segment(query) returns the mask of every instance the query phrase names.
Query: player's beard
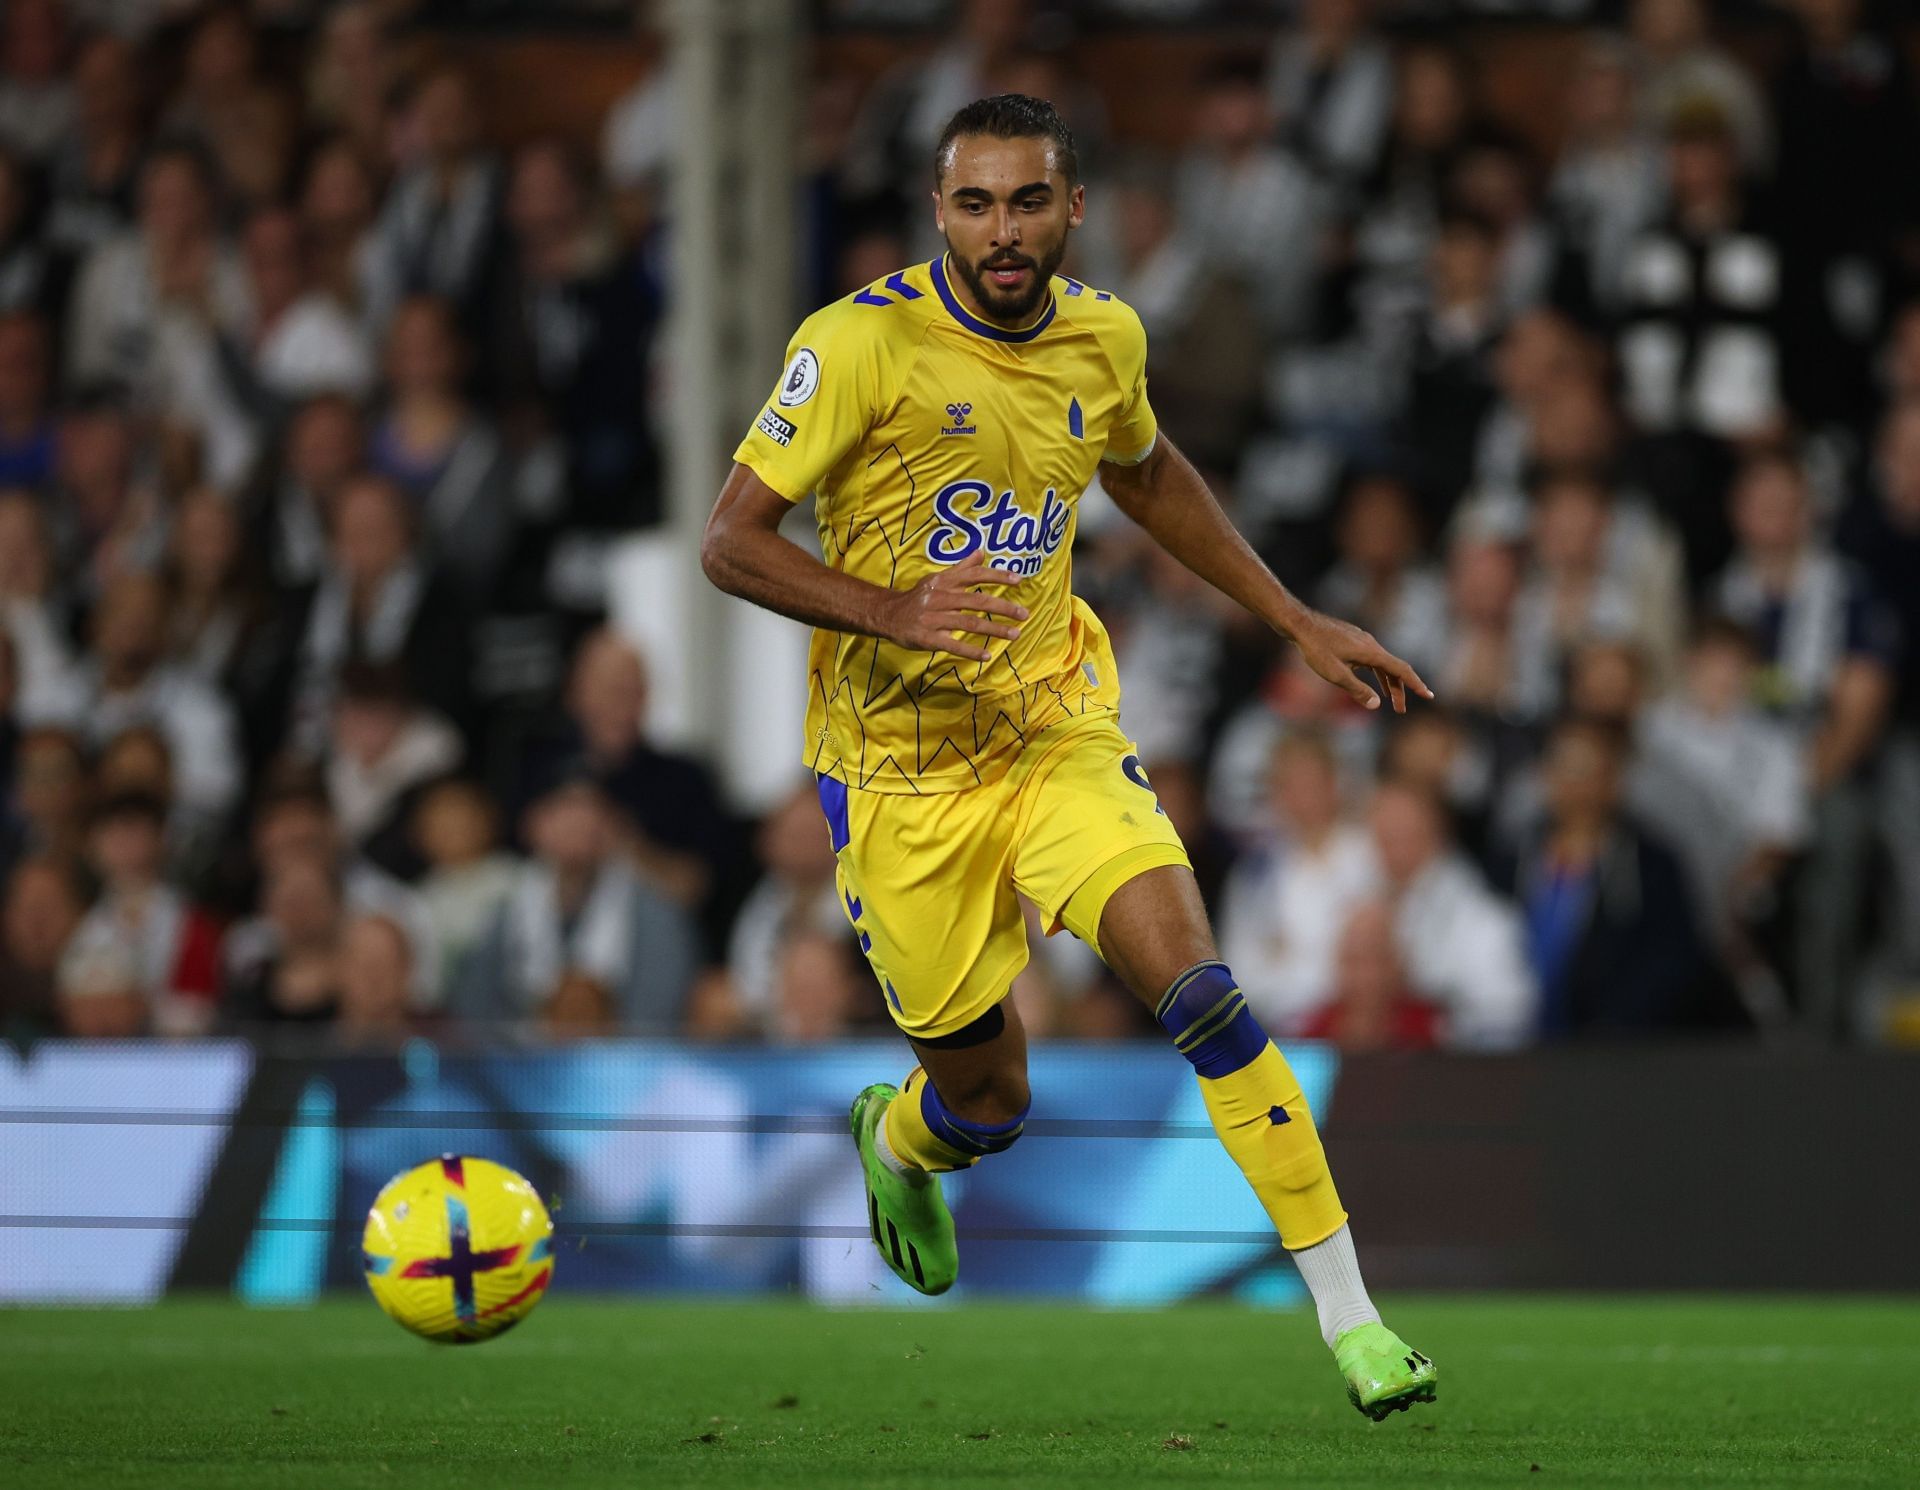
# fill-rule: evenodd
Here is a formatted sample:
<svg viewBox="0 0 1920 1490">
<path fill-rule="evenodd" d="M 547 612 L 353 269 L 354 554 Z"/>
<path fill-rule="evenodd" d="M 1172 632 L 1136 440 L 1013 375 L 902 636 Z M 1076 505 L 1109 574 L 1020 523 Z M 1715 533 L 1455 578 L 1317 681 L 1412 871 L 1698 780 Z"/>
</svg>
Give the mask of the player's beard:
<svg viewBox="0 0 1920 1490">
<path fill-rule="evenodd" d="M 1065 257 L 1067 242 L 1065 233 L 1040 259 L 1014 251 L 998 251 L 976 264 L 970 261 L 949 242 L 949 257 L 979 305 L 991 319 L 1015 328 L 1028 322 L 1050 292 L 1050 281 Z M 1018 291 L 1003 290 L 986 278 L 988 268 L 1007 268 L 1016 264 L 1034 271 L 1027 285 Z"/>
</svg>

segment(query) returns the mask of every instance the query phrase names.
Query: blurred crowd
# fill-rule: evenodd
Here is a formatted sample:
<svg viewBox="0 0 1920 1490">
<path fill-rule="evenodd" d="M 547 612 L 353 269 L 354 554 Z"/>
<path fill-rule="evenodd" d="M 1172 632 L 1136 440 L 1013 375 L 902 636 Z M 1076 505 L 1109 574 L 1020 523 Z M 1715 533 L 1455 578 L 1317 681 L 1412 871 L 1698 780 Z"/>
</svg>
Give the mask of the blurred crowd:
<svg viewBox="0 0 1920 1490">
<path fill-rule="evenodd" d="M 1611 27 L 1564 31 L 1551 120 L 1496 117 L 1497 77 L 1459 29 L 1391 27 L 1362 0 L 1311 0 L 1257 48 L 1235 31 L 1164 86 L 1181 100 L 1175 138 L 1135 139 L 1076 48 L 1068 9 L 969 0 L 875 78 L 821 48 L 799 137 L 802 301 L 815 305 L 939 250 L 926 198 L 933 138 L 959 104 L 997 90 L 1052 97 L 1081 135 L 1090 211 L 1068 266 L 1141 312 L 1158 415 L 1284 580 L 1416 663 L 1440 698 L 1396 720 L 1359 709 L 1087 494 L 1074 573 L 1116 638 L 1128 728 L 1193 856 L 1230 964 L 1270 1030 L 1358 1048 L 1501 1048 L 1586 1036 L 1783 1033 L 1878 1041 L 1909 1027 L 1920 974 L 1920 177 L 1920 118 L 1902 45 L 1850 0 L 1742 12 L 1735 53 L 1701 0 L 1632 0 Z M 647 660 L 606 625 L 609 544 L 659 519 L 658 324 L 671 295 L 673 87 L 655 68 L 608 112 L 599 138 L 504 140 L 472 81 L 398 5 L 6 0 L 0 46 L 0 1033 L 114 1036 L 296 1027 L 354 1042 L 487 1027 L 807 1042 L 887 1025 L 835 894 L 831 850 L 808 782 L 756 823 L 736 814 L 706 766 L 649 738 Z M 1085 948 L 1039 929 L 1014 997 L 1035 1033 L 1096 1038 L 1154 1032 Z"/>
</svg>

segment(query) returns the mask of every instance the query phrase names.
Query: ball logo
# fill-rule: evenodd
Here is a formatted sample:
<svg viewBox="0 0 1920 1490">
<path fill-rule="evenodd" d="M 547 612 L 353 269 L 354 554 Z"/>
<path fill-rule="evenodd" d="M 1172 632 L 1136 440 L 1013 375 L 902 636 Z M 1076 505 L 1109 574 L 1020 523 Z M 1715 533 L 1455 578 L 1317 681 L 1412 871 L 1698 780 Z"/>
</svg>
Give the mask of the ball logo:
<svg viewBox="0 0 1920 1490">
<path fill-rule="evenodd" d="M 795 355 L 787 369 L 777 396 L 777 403 L 783 407 L 795 407 L 808 401 L 818 389 L 821 375 L 819 360 L 811 349 L 803 347 Z"/>
<path fill-rule="evenodd" d="M 1052 487 L 1046 490 L 1039 515 L 1027 513 L 1019 504 L 1012 489 L 996 493 L 987 482 L 960 479 L 937 490 L 932 501 L 939 524 L 929 535 L 925 549 L 930 560 L 943 565 L 957 564 L 983 550 L 997 562 L 995 567 L 1022 576 L 1038 573 L 1045 561 L 1064 543 L 1071 516 L 1070 506 Z"/>
</svg>

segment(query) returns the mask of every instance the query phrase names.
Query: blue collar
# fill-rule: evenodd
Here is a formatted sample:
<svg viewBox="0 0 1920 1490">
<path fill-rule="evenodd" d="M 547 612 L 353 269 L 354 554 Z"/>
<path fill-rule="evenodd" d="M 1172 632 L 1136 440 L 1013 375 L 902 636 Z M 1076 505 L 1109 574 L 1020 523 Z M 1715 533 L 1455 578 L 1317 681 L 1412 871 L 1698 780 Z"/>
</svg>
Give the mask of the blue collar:
<svg viewBox="0 0 1920 1490">
<path fill-rule="evenodd" d="M 979 336 L 1006 343 L 1024 343 L 1033 340 L 1050 324 L 1055 314 L 1057 306 L 1050 289 L 1044 309 L 1036 321 L 1022 329 L 1010 330 L 985 322 L 967 310 L 956 297 L 947 278 L 943 255 L 929 264 L 933 285 L 948 312 L 961 326 Z"/>
</svg>

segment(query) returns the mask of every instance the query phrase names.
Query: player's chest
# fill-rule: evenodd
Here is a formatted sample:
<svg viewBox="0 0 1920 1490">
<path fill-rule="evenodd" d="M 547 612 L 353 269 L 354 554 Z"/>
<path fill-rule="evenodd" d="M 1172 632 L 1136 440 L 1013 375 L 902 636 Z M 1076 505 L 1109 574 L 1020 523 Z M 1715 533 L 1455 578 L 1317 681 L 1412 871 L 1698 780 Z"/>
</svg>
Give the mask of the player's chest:
<svg viewBox="0 0 1920 1490">
<path fill-rule="evenodd" d="M 1119 394 L 1088 358 L 1007 355 L 995 359 L 929 360 L 914 371 L 887 423 L 886 440 L 896 447 L 918 486 L 925 480 L 937 488 L 958 481 L 976 481 L 1038 501 L 1048 489 L 1075 500 L 1091 481 L 1119 407 Z"/>
</svg>

